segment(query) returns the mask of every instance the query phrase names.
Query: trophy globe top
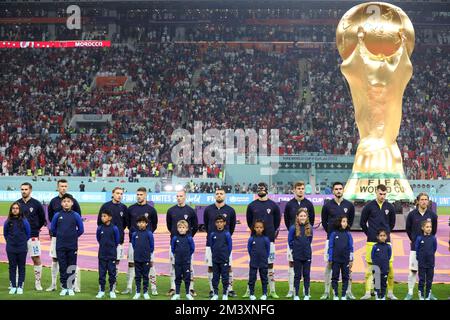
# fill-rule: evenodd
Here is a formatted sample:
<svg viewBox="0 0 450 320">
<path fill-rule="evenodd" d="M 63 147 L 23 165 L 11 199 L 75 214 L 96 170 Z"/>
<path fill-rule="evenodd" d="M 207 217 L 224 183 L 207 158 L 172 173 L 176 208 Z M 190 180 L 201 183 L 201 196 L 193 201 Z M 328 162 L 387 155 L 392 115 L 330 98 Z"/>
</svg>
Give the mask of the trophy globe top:
<svg viewBox="0 0 450 320">
<path fill-rule="evenodd" d="M 345 60 L 353 53 L 358 43 L 358 37 L 363 36 L 363 41 L 365 46 L 370 53 L 381 58 L 385 58 L 391 56 L 397 52 L 401 46 L 403 37 L 408 55 L 411 56 L 414 48 L 415 37 L 413 25 L 408 17 L 403 10 L 394 5 L 382 2 L 371 2 L 358 5 L 352 8 L 345 13 L 338 24 L 336 31 L 336 43 L 340 56 Z"/>
</svg>

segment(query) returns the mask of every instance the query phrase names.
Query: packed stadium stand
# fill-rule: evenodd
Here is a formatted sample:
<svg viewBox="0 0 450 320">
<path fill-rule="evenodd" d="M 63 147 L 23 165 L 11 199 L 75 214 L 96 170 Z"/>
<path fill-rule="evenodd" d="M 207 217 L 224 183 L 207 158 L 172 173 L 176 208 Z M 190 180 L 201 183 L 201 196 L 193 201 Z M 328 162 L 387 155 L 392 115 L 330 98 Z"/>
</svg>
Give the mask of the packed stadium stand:
<svg viewBox="0 0 450 320">
<path fill-rule="evenodd" d="M 194 121 L 202 121 L 204 128 L 233 129 L 259 128 L 280 129 L 280 154 L 353 155 L 358 144 L 358 136 L 349 89 L 339 69 L 341 60 L 335 47 L 335 25 L 347 8 L 322 9 L 284 8 L 172 8 L 138 7 L 121 11 L 91 5 L 81 11 L 86 20 L 82 30 L 67 30 L 64 24 L 20 23 L 0 23 L 0 41 L 87 39 L 112 39 L 112 48 L 24 50 L 0 50 L 0 174 L 7 175 L 56 175 L 89 176 L 94 171 L 101 176 L 124 176 L 161 177 L 165 176 L 223 178 L 222 164 L 202 165 L 179 165 L 171 163 L 171 149 L 175 143 L 169 138 L 175 128 L 184 128 L 192 131 Z M 414 73 L 405 93 L 403 103 L 403 116 L 398 142 L 403 158 L 406 175 L 410 179 L 446 179 L 450 173 L 449 150 L 450 119 L 448 87 L 449 71 L 449 16 L 434 8 L 419 9 L 412 4 L 404 9 L 416 27 L 416 47 L 412 57 Z M 0 19 L 23 18 L 62 18 L 66 16 L 65 10 L 15 6 L 0 6 Z M 111 117 L 109 121 L 76 123 L 76 115 Z M 119 85 L 100 86 L 100 77 L 125 78 Z"/>
</svg>

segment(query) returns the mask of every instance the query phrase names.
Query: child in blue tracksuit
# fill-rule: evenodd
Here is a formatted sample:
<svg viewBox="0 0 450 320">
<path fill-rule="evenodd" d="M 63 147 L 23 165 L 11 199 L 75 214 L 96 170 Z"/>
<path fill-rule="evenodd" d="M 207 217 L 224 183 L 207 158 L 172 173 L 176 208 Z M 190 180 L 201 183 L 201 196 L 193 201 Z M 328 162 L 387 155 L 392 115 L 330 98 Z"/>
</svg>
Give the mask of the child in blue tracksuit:
<svg viewBox="0 0 450 320">
<path fill-rule="evenodd" d="M 153 233 L 149 230 L 147 230 L 148 220 L 146 216 L 142 216 L 137 219 L 138 230 L 132 233 L 131 243 L 133 247 L 134 253 L 135 275 L 136 293 L 133 299 L 135 300 L 140 299 L 141 291 L 141 281 L 143 285 L 143 295 L 145 300 L 151 299 L 148 293 L 149 277 L 149 272 L 152 265 L 151 256 L 154 250 L 154 238 Z"/>
<path fill-rule="evenodd" d="M 383 229 L 379 229 L 377 233 L 377 243 L 373 246 L 371 254 L 372 264 L 378 268 L 378 270 L 374 269 L 374 276 L 376 296 L 376 300 L 385 300 L 386 287 L 387 279 L 389 271 L 389 262 L 391 258 L 392 254 L 392 250 L 391 246 L 387 242 L 387 231 Z M 377 275 L 379 272 L 379 287 L 377 284 Z"/>
<path fill-rule="evenodd" d="M 299 300 L 299 292 L 300 282 L 303 274 L 304 282 L 304 293 L 305 295 L 304 300 L 309 300 L 310 274 L 312 254 L 312 250 L 311 245 L 313 236 L 312 232 L 312 228 L 308 217 L 308 213 L 306 209 L 300 208 L 297 213 L 295 224 L 290 227 L 288 235 L 288 240 L 289 248 L 292 252 L 294 263 L 294 285 L 295 291 L 294 300 Z"/>
<path fill-rule="evenodd" d="M 417 237 L 415 242 L 415 246 L 417 257 L 418 265 L 419 285 L 418 283 L 419 299 L 422 300 L 431 300 L 430 296 L 434 274 L 435 260 L 435 255 L 437 248 L 437 242 L 436 238 L 432 233 L 433 228 L 431 221 L 426 220 L 422 222 L 422 227 L 423 235 Z M 424 293 L 425 285 L 426 283 L 426 289 Z"/>
<path fill-rule="evenodd" d="M 30 225 L 24 215 L 19 203 L 15 202 L 10 206 L 8 218 L 5 222 L 3 231 L 6 242 L 6 251 L 9 263 L 9 267 L 10 289 L 9 294 L 23 294 L 23 285 L 25 278 L 25 268 L 27 252 L 28 249 L 27 244 L 28 239 L 30 239 L 31 229 Z M 16 272 L 18 272 L 18 278 L 17 280 Z"/>
<path fill-rule="evenodd" d="M 256 300 L 254 292 L 257 277 L 257 273 L 259 270 L 262 286 L 263 295 L 261 296 L 261 300 L 267 300 L 268 270 L 268 260 L 270 253 L 270 239 L 264 235 L 264 221 L 258 219 L 254 223 L 253 230 L 254 235 L 249 237 L 247 249 L 250 257 L 249 270 L 249 278 L 248 285 L 250 293 L 250 300 Z"/>
<path fill-rule="evenodd" d="M 193 297 L 189 291 L 191 279 L 191 257 L 195 250 L 195 245 L 192 236 L 188 234 L 189 226 L 188 222 L 185 220 L 181 220 L 177 222 L 177 228 L 178 234 L 173 237 L 171 241 L 171 249 L 175 262 L 174 269 L 175 267 L 175 293 L 171 299 L 174 300 L 179 300 L 182 280 L 184 280 L 186 293 L 186 298 L 193 301 Z"/>
<path fill-rule="evenodd" d="M 109 274 L 110 298 L 116 298 L 115 290 L 116 278 L 116 271 L 117 249 L 120 242 L 120 235 L 118 227 L 112 224 L 112 213 L 105 209 L 101 216 L 102 225 L 97 228 L 96 234 L 96 238 L 99 244 L 98 256 L 99 266 L 99 283 L 100 289 L 96 297 L 97 298 L 102 298 L 105 294 L 106 276 L 107 272 Z"/>
<path fill-rule="evenodd" d="M 334 293 L 334 300 L 339 300 L 338 291 L 339 274 L 341 273 L 342 277 L 342 293 L 341 300 L 346 300 L 346 294 L 350 277 L 351 264 L 353 263 L 353 239 L 351 234 L 347 216 L 340 216 L 335 221 L 334 231 L 329 234 L 329 247 L 328 251 L 329 263 L 331 263 L 332 275 L 332 282 L 331 282 Z"/>
<path fill-rule="evenodd" d="M 229 259 L 232 249 L 232 241 L 230 232 L 229 232 L 224 229 L 226 224 L 226 218 L 222 215 L 218 215 L 215 220 L 216 230 L 209 234 L 209 241 L 212 255 L 213 271 L 212 285 L 214 290 L 214 294 L 211 300 L 218 300 L 218 289 L 220 277 L 222 277 L 223 293 L 222 300 L 228 300 L 227 290 L 229 285 Z"/>
<path fill-rule="evenodd" d="M 61 198 L 61 203 L 63 210 L 55 214 L 51 223 L 51 234 L 56 237 L 56 249 L 60 272 L 60 280 L 62 289 L 60 295 L 64 296 L 68 294 L 71 296 L 75 295 L 73 288 L 73 284 L 68 281 L 71 274 L 75 274 L 77 262 L 78 239 L 84 232 L 84 227 L 80 214 L 72 210 L 73 202 L 74 204 L 73 195 L 66 193 Z"/>
</svg>

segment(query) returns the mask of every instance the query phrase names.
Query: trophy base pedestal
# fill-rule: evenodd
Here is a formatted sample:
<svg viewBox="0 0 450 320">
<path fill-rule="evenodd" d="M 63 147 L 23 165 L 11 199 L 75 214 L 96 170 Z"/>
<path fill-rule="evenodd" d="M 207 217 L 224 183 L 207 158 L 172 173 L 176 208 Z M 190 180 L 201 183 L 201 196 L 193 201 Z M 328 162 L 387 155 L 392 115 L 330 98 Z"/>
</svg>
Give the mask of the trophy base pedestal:
<svg viewBox="0 0 450 320">
<path fill-rule="evenodd" d="M 344 198 L 351 201 L 370 201 L 376 198 L 376 186 L 383 183 L 387 188 L 387 200 L 391 201 L 405 201 L 414 202 L 414 195 L 410 185 L 404 174 L 392 173 L 363 173 L 353 172 L 348 180 L 344 190 Z"/>
</svg>

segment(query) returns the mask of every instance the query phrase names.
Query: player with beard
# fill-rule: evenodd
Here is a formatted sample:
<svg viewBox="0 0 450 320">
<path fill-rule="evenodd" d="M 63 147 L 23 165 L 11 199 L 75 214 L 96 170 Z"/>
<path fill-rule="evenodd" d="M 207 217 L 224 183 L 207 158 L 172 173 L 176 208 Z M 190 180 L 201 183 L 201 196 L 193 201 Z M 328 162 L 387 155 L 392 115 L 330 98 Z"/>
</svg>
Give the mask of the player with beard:
<svg viewBox="0 0 450 320">
<path fill-rule="evenodd" d="M 257 185 L 257 192 L 258 198 L 249 204 L 247 208 L 246 217 L 248 227 L 251 229 L 256 220 L 263 220 L 265 228 L 264 233 L 270 240 L 270 252 L 268 261 L 269 296 L 276 299 L 280 297 L 276 294 L 275 287 L 274 265 L 275 257 L 275 240 L 281 220 L 281 214 L 278 205 L 273 201 L 268 198 L 268 187 L 266 183 L 262 182 Z M 249 291 L 247 287 L 247 293 L 243 296 L 245 297 L 249 295 Z"/>
<path fill-rule="evenodd" d="M 208 279 L 210 287 L 210 299 L 214 294 L 212 285 L 213 271 L 213 267 L 212 256 L 209 237 L 210 233 L 216 230 L 216 226 L 215 223 L 216 217 L 220 215 L 224 217 L 226 221 L 225 228 L 232 236 L 235 229 L 236 221 L 236 214 L 233 208 L 225 203 L 225 190 L 222 188 L 217 188 L 215 194 L 215 203 L 207 207 L 204 212 L 204 223 L 207 233 L 207 240 L 205 250 L 205 261 L 208 267 Z M 232 283 L 233 275 L 231 266 L 232 262 L 232 256 L 230 256 L 229 262 L 230 266 L 229 271 L 229 277 L 228 296 L 232 297 L 236 297 L 236 294 L 233 290 Z"/>
<path fill-rule="evenodd" d="M 330 234 L 334 231 L 339 231 L 335 229 L 335 221 L 339 219 L 342 216 L 347 217 L 348 225 L 350 228 L 354 222 L 355 210 L 354 205 L 349 201 L 343 198 L 343 184 L 340 182 L 335 182 L 332 186 L 332 190 L 334 198 L 324 204 L 321 214 L 321 219 L 322 225 L 327 234 L 327 239 L 325 243 L 324 256 L 324 260 L 326 264 L 324 276 L 325 291 L 320 300 L 327 300 L 330 294 L 332 270 L 328 255 L 329 241 Z M 355 299 L 351 291 L 351 267 L 350 270 L 350 277 L 346 294 L 346 299 Z"/>
</svg>

